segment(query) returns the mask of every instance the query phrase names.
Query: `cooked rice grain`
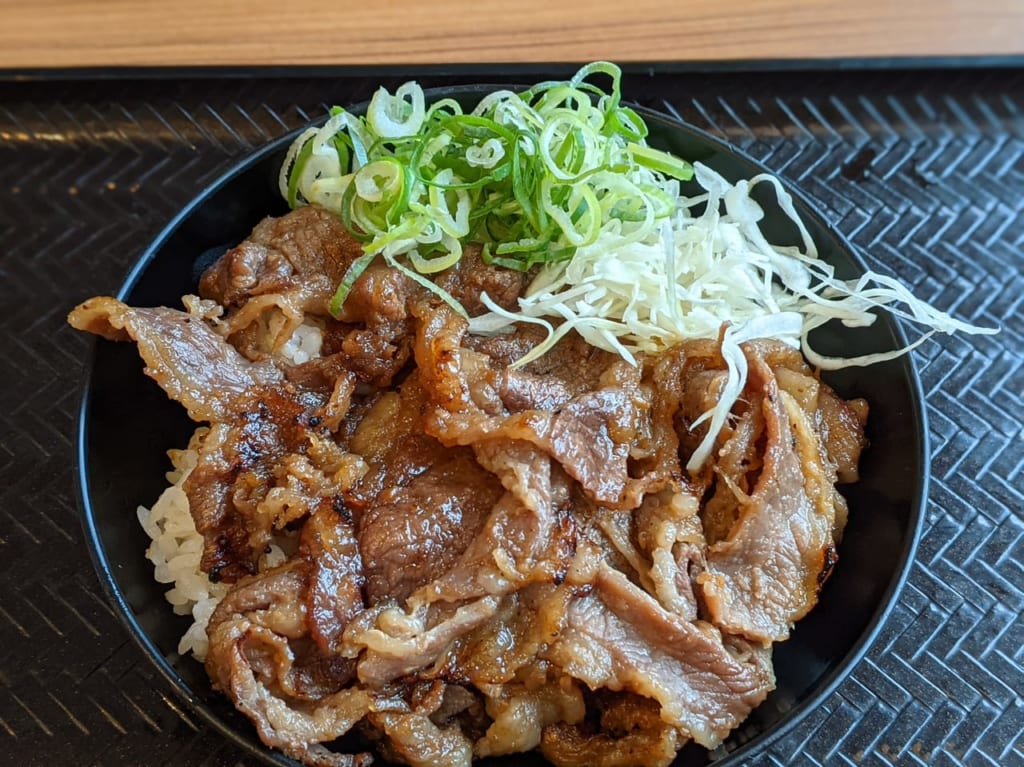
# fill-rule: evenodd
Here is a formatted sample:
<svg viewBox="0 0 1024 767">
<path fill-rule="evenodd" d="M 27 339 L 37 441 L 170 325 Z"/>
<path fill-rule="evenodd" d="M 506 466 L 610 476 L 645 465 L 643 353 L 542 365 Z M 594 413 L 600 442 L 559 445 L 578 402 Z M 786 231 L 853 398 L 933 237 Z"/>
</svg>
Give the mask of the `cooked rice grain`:
<svg viewBox="0 0 1024 767">
<path fill-rule="evenodd" d="M 152 541 L 145 554 L 154 566 L 154 577 L 159 583 L 174 584 L 165 595 L 178 615 L 192 614 L 193 622 L 178 644 L 178 651 L 182 656 L 190 652 L 200 661 L 205 660 L 208 645 L 206 626 L 216 606 L 230 588 L 225 583 L 212 583 L 199 566 L 203 550 L 203 538 L 196 530 L 190 513 L 188 500 L 182 485 L 196 464 L 199 446 L 208 429 L 202 427 L 197 429 L 186 450 L 171 450 L 168 454 L 175 469 L 166 475 L 171 486 L 165 489 L 151 509 L 141 506 L 137 510 L 139 522 Z"/>
</svg>

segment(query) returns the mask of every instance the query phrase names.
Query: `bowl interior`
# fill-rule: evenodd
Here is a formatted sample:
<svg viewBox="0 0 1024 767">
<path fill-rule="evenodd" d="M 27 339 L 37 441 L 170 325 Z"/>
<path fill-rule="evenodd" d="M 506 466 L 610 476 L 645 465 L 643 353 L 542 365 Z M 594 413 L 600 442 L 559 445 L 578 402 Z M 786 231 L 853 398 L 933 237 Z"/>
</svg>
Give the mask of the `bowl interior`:
<svg viewBox="0 0 1024 767">
<path fill-rule="evenodd" d="M 825 375 L 825 380 L 845 397 L 865 397 L 870 404 L 869 449 L 863 454 L 860 483 L 840 487 L 850 503 L 849 522 L 839 550 L 840 561 L 811 614 L 799 623 L 790 639 L 774 648 L 777 689 L 725 743 L 730 755 L 717 763 L 737 763 L 782 734 L 820 701 L 851 668 L 871 640 L 901 584 L 916 543 L 927 479 L 926 446 L 919 382 L 909 356 L 899 360 Z M 261 745 L 252 725 L 213 689 L 201 664 L 177 654 L 176 647 L 190 620 L 173 615 L 143 553 L 149 542 L 134 517 L 138 505 L 150 506 L 166 485 L 167 449 L 185 446 L 196 425 L 144 373 L 134 345 L 98 341 L 95 348 L 80 418 L 79 457 L 82 505 L 88 541 L 100 578 L 134 635 L 161 672 L 202 718 L 240 745 L 270 763 L 295 764 Z M 126 280 L 118 296 L 130 304 L 180 306 L 180 295 L 196 291 L 197 266 L 243 239 L 262 217 L 287 212 L 277 189 L 277 173 L 291 137 L 284 137 L 243 161 L 184 210 L 151 245 Z M 652 145 L 707 164 L 729 179 L 749 178 L 765 169 L 710 136 L 654 113 L 645 112 Z M 824 353 L 850 356 L 896 348 L 905 342 L 895 321 L 883 315 L 871 328 L 850 330 L 835 323 L 815 332 L 815 346 Z M 844 240 L 796 193 L 796 206 L 825 259 L 835 266 L 840 277 L 851 277 L 865 270 Z M 768 213 L 764 226 L 770 242 L 797 244 L 796 228 L 765 197 L 760 200 Z M 703 749 L 690 745 L 680 753 L 677 765 L 706 765 L 709 756 Z M 491 88 L 480 86 L 454 90 L 454 95 L 469 103 Z M 508 764 L 541 763 L 534 757 L 507 759 Z"/>
</svg>

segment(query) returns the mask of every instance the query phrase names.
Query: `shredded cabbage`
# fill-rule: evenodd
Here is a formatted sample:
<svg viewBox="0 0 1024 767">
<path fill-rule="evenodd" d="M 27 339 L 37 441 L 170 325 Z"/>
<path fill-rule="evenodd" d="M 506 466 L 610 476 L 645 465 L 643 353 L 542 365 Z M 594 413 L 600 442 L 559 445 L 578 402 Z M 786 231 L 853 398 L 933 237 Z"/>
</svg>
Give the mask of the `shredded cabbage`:
<svg viewBox="0 0 1024 767">
<path fill-rule="evenodd" d="M 508 312 L 488 301 L 489 313 L 470 320 L 470 330 L 479 333 L 508 332 L 517 321 L 545 322 L 549 337 L 515 364 L 521 366 L 544 354 L 572 329 L 593 345 L 634 361 L 637 353 L 657 354 L 686 339 L 722 338 L 721 353 L 727 367 L 727 381 L 716 407 L 699 418 L 691 427 L 710 421 L 707 433 L 687 464 L 693 472 L 705 462 L 746 381 L 747 365 L 739 344 L 758 338 L 774 338 L 802 351 L 811 364 L 827 371 L 892 359 L 919 345 L 934 332 L 997 333 L 955 319 L 919 300 L 895 279 L 869 271 L 853 282 L 836 279 L 833 268 L 818 257 L 817 249 L 789 196 L 775 177 L 764 174 L 734 184 L 700 163 L 695 165 L 695 179 L 707 193 L 691 198 L 679 197 L 672 217 L 643 238 L 624 238 L 607 228 L 592 243 L 578 248 L 571 261 L 544 266 L 520 300 L 518 312 Z M 834 318 L 851 327 L 869 326 L 877 319 L 872 310 L 883 307 L 896 315 L 931 328 L 930 332 L 904 349 L 847 359 L 822 356 L 809 345 L 808 333 Z M 758 226 L 765 214 L 750 192 L 761 183 L 772 186 L 781 211 L 797 226 L 803 248 L 770 245 Z M 557 318 L 557 326 L 542 318 Z"/>
</svg>

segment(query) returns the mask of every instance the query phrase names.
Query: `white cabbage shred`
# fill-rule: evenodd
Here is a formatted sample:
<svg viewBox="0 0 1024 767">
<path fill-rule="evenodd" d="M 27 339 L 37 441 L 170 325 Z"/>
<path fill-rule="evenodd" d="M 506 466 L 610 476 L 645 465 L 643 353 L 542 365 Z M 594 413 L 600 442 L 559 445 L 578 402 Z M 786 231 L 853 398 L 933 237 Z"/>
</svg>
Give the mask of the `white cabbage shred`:
<svg viewBox="0 0 1024 767">
<path fill-rule="evenodd" d="M 693 426 L 710 419 L 709 431 L 688 463 L 688 470 L 697 470 L 711 454 L 716 438 L 745 383 L 747 370 L 740 344 L 756 338 L 773 338 L 800 349 L 811 364 L 827 371 L 879 362 L 904 354 L 935 332 L 996 333 L 996 329 L 980 328 L 955 319 L 918 299 L 895 279 L 869 271 L 853 282 L 836 279 L 833 268 L 818 257 L 817 248 L 788 195 L 776 178 L 766 174 L 732 184 L 710 168 L 697 163 L 694 177 L 706 193 L 692 198 L 679 197 L 675 212 L 645 239 L 627 242 L 606 227 L 592 244 L 580 247 L 569 262 L 545 265 L 519 301 L 519 312 L 507 312 L 488 300 L 489 313 L 471 320 L 470 331 L 487 334 L 511 331 L 515 322 L 536 322 L 548 328 L 548 339 L 515 364 L 521 366 L 540 356 L 572 329 L 594 346 L 616 353 L 635 364 L 636 352 L 657 353 L 687 339 L 722 339 L 722 355 L 728 368 L 727 383 L 718 404 Z M 931 330 L 904 349 L 847 359 L 822 356 L 809 345 L 808 333 L 832 319 L 851 327 L 869 326 L 877 319 L 872 310 L 882 308 Z M 765 213 L 750 193 L 759 183 L 772 185 L 780 209 L 797 226 L 803 247 L 779 246 L 769 243 L 758 225 Z"/>
</svg>

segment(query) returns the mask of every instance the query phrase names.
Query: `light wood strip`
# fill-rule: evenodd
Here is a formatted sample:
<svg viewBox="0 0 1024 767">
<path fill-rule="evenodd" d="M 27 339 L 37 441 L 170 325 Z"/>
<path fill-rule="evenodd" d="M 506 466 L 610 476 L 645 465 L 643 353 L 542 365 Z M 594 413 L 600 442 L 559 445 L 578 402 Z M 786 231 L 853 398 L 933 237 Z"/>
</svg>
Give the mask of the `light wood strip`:
<svg viewBox="0 0 1024 767">
<path fill-rule="evenodd" d="M 19 69 L 120 66 L 392 64 L 583 61 L 601 58 L 625 62 L 928 56 L 987 56 L 1024 54 L 1024 0 L 713 0 L 674 2 L 663 0 L 597 0 L 589 3 L 549 0 L 491 3 L 478 0 L 355 0 L 312 3 L 307 0 L 162 0 L 156 3 L 137 0 L 0 0 L 0 69 Z"/>
</svg>

